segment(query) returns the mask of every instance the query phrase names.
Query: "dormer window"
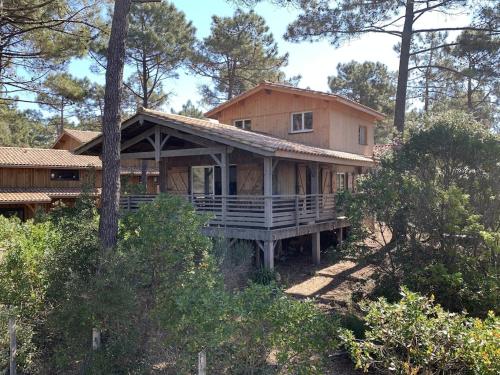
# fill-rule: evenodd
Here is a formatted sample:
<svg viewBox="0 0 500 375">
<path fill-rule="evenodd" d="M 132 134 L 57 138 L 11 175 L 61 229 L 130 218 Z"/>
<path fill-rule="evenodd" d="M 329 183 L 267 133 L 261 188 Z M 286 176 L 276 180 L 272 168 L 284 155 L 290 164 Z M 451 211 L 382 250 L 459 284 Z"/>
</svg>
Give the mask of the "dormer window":
<svg viewBox="0 0 500 375">
<path fill-rule="evenodd" d="M 298 113 L 292 113 L 291 118 L 291 133 L 309 132 L 313 130 L 313 112 L 300 112 Z"/>
<path fill-rule="evenodd" d="M 251 120 L 249 119 L 242 119 L 240 120 L 236 120 L 234 121 L 234 125 L 238 128 L 246 130 L 251 130 Z"/>
<path fill-rule="evenodd" d="M 367 145 L 367 127 L 365 126 L 361 126 L 360 124 L 358 132 L 358 141 L 360 145 Z"/>
</svg>

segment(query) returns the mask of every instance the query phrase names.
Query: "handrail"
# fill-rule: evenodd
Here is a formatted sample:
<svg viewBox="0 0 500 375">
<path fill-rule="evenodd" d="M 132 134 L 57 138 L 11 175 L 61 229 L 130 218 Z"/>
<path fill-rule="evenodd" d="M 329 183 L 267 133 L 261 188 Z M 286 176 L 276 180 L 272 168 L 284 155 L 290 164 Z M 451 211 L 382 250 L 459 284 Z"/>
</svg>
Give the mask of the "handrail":
<svg viewBox="0 0 500 375">
<path fill-rule="evenodd" d="M 335 209 L 335 194 L 311 194 L 277 195 L 210 195 L 200 194 L 180 195 L 190 202 L 198 212 L 209 213 L 213 216 L 208 225 L 217 226 L 229 226 L 247 228 L 270 228 L 298 227 L 302 225 L 315 223 L 334 219 L 336 214 Z M 154 194 L 144 194 L 142 195 L 123 195 L 120 200 L 120 206 L 123 210 L 132 211 L 138 209 L 140 205 L 154 200 L 158 196 Z"/>
</svg>

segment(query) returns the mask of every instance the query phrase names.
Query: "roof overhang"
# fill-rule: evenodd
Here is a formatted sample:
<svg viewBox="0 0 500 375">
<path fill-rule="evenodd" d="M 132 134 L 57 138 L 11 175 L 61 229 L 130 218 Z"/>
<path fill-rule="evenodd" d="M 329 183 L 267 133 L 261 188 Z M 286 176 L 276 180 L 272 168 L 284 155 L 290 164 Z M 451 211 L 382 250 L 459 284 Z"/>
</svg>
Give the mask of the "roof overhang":
<svg viewBox="0 0 500 375">
<path fill-rule="evenodd" d="M 243 135 L 238 133 L 238 137 L 227 135 L 228 127 L 237 132 L 243 131 L 223 124 L 217 124 L 227 132 L 222 134 L 217 128 L 207 128 L 207 121 L 203 121 L 203 125 L 196 125 L 191 118 L 186 118 L 186 123 L 181 120 L 185 117 L 166 114 L 162 116 L 170 116 L 170 118 L 161 117 L 161 111 L 156 116 L 152 110 L 149 114 L 144 110 L 123 121 L 121 130 L 122 138 L 122 147 L 128 141 L 138 137 L 141 133 L 152 132 L 152 127 L 159 126 L 168 129 L 167 133 L 174 132 L 174 139 L 178 135 L 188 135 L 192 138 L 202 139 L 207 142 L 246 151 L 264 157 L 272 157 L 295 160 L 358 166 L 374 166 L 373 160 L 366 156 L 341 152 L 296 144 L 298 146 L 310 148 L 310 152 L 303 152 L 291 150 L 285 150 L 271 146 L 266 146 L 270 139 L 277 142 L 283 142 L 294 143 L 282 139 L 261 135 L 268 141 L 260 144 L 256 141 L 247 140 Z M 103 135 L 75 149 L 76 154 L 101 154 Z M 254 138 L 256 133 L 251 133 Z M 215 126 L 211 122 L 210 127 Z"/>
</svg>

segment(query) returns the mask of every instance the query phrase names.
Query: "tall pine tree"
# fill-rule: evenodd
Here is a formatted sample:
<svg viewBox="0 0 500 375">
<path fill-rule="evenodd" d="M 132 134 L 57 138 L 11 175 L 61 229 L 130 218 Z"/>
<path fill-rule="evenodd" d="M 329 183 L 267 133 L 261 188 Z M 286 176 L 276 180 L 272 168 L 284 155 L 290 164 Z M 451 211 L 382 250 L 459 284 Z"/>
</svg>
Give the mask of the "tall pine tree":
<svg viewBox="0 0 500 375">
<path fill-rule="evenodd" d="M 211 105 L 216 105 L 233 97 L 254 86 L 264 80 L 283 81 L 285 77 L 281 69 L 288 63 L 288 54 L 280 55 L 278 51 L 278 47 L 263 18 L 252 11 L 247 13 L 238 9 L 232 17 L 226 17 L 212 16 L 211 34 L 201 42 L 197 44 L 192 61 L 192 68 L 197 74 L 212 79 L 212 85 L 202 85 L 200 89 L 205 103 Z"/>
</svg>

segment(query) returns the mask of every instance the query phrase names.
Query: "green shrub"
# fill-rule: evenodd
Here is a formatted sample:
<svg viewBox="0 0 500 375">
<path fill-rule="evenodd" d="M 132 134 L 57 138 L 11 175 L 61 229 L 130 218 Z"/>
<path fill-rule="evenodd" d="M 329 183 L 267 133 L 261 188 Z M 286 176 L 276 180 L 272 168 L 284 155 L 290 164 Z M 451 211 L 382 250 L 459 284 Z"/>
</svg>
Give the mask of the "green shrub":
<svg viewBox="0 0 500 375">
<path fill-rule="evenodd" d="M 499 319 L 492 315 L 484 321 L 478 319 L 472 320 L 464 315 L 446 312 L 440 305 L 434 304 L 433 298 L 427 298 L 403 288 L 401 302 L 390 304 L 384 298 L 365 304 L 366 314 L 365 320 L 368 327 L 365 340 L 356 340 L 350 331 L 344 331 L 343 340 L 358 368 L 365 370 L 372 368 L 384 373 L 411 374 L 457 373 L 494 374 L 500 370 L 500 350 Z"/>
<path fill-rule="evenodd" d="M 255 283 L 263 285 L 269 285 L 277 281 L 277 275 L 276 271 L 267 269 L 268 268 L 261 267 L 256 270 L 252 273 L 251 280 Z"/>
</svg>

